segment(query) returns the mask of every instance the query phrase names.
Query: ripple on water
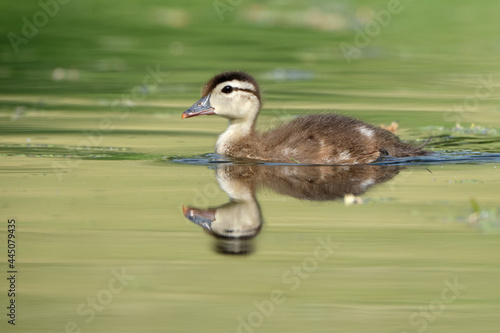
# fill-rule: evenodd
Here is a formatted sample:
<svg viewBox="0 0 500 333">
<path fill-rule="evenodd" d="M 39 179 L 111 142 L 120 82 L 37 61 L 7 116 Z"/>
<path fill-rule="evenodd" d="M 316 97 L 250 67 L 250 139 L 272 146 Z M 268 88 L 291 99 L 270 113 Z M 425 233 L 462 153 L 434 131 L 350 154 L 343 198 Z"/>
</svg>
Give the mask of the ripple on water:
<svg viewBox="0 0 500 333">
<path fill-rule="evenodd" d="M 439 151 L 427 156 L 420 156 L 401 158 L 388 157 L 381 161 L 372 163 L 372 165 L 401 165 L 405 166 L 418 165 L 455 164 L 473 164 L 500 163 L 500 153 L 489 153 L 477 152 L 466 150 L 461 151 Z M 275 165 L 304 165 L 297 163 L 278 163 L 262 162 L 251 160 L 229 158 L 213 153 L 206 154 L 192 157 L 175 157 L 169 158 L 169 162 L 191 165 L 203 165 L 226 164 L 252 164 Z"/>
</svg>

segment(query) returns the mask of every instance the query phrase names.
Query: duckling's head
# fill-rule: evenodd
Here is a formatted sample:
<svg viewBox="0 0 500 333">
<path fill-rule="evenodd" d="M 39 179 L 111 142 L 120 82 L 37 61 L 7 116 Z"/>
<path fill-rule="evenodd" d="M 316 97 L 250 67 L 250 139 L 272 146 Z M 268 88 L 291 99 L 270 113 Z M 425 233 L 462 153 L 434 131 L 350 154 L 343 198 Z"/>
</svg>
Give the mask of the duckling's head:
<svg viewBox="0 0 500 333">
<path fill-rule="evenodd" d="M 200 115 L 211 115 L 215 114 L 226 118 L 232 120 L 254 121 L 260 109 L 261 101 L 259 88 L 257 83 L 253 77 L 246 73 L 237 71 L 219 73 L 207 82 L 202 91 L 202 98 L 193 105 L 187 110 L 182 113 L 182 119 Z"/>
</svg>

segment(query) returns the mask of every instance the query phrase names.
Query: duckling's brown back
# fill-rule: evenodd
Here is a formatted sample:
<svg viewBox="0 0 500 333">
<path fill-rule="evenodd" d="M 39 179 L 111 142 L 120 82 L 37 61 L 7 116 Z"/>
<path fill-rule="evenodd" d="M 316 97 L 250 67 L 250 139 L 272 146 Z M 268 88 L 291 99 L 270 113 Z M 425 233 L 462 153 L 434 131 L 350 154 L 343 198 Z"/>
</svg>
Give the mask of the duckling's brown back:
<svg viewBox="0 0 500 333">
<path fill-rule="evenodd" d="M 422 155 L 427 153 L 420 149 L 401 142 L 397 136 L 385 130 L 355 119 L 335 114 L 321 114 L 301 116 L 268 132 L 260 134 L 255 139 L 260 142 L 256 149 L 263 160 L 291 163 L 316 164 L 358 164 L 374 162 L 384 152 L 395 157 Z"/>
</svg>

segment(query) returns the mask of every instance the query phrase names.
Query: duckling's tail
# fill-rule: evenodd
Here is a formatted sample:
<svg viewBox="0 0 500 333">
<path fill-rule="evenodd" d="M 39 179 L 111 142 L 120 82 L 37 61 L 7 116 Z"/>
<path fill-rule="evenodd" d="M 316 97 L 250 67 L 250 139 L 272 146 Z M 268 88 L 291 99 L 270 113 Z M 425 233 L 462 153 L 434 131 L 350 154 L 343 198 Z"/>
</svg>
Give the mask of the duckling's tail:
<svg viewBox="0 0 500 333">
<path fill-rule="evenodd" d="M 413 146 L 409 144 L 403 142 L 399 142 L 395 143 L 392 147 L 385 149 L 390 156 L 395 157 L 401 157 L 422 156 L 429 155 L 433 152 L 427 150 L 421 149 L 424 147 L 430 142 L 432 138 L 429 138 L 424 144 L 417 146 Z"/>
</svg>

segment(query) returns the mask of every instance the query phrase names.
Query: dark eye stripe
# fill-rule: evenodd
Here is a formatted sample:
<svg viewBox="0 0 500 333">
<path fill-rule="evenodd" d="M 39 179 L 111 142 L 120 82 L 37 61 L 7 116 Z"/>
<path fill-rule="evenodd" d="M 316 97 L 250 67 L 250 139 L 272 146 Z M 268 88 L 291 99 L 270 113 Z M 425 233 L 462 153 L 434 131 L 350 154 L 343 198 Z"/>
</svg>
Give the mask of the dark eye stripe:
<svg viewBox="0 0 500 333">
<path fill-rule="evenodd" d="M 243 91 L 251 93 L 257 97 L 258 97 L 256 92 L 250 89 L 243 88 L 239 88 L 235 87 L 232 89 L 239 91 Z"/>
</svg>

